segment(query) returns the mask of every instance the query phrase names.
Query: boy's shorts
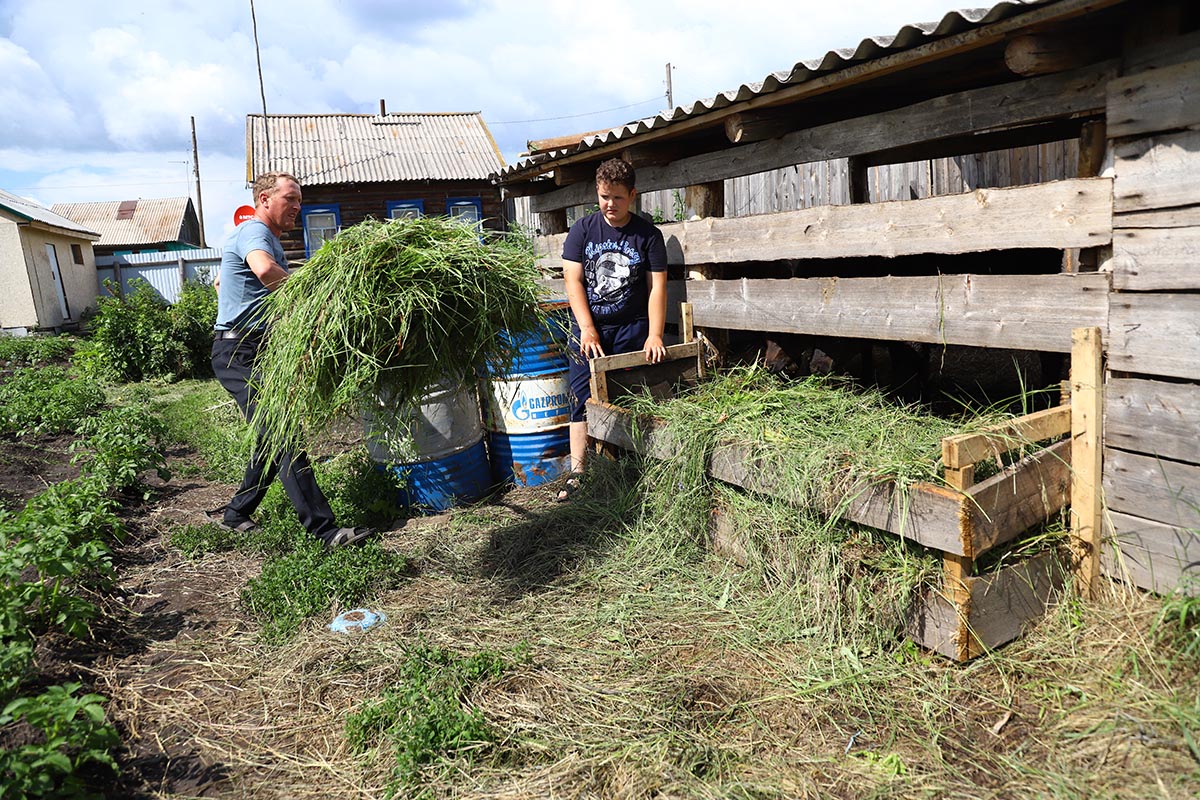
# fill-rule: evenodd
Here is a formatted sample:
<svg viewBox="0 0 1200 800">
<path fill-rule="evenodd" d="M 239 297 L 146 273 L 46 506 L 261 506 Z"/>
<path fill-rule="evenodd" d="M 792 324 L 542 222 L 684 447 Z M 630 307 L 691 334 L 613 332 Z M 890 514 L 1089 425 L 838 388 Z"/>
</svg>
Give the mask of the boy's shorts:
<svg viewBox="0 0 1200 800">
<path fill-rule="evenodd" d="M 570 387 L 574 401 L 570 418 L 571 422 L 583 422 L 586 418 L 586 402 L 590 395 L 590 379 L 591 373 L 588 359 L 582 356 L 580 348 L 580 331 L 576 323 L 572 320 L 569 348 L 569 367 L 568 372 Z M 634 352 L 643 349 L 649 332 L 649 320 L 644 318 L 615 325 L 598 324 L 597 328 L 601 346 L 606 355 Z"/>
</svg>

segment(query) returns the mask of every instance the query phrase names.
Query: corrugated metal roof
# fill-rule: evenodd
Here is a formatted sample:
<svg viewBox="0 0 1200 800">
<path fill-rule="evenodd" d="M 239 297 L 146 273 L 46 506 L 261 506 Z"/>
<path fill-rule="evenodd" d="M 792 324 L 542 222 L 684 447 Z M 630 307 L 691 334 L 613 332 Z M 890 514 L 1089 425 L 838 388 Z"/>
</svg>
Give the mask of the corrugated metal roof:
<svg viewBox="0 0 1200 800">
<path fill-rule="evenodd" d="M 500 177 L 531 168 L 541 163 L 627 139 L 652 130 L 659 130 L 692 118 L 728 107 L 733 104 L 772 93 L 854 65 L 912 49 L 937 39 L 1009 18 L 1032 7 L 1052 3 L 1058 0 L 1007 0 L 988 8 L 973 8 L 949 11 L 937 22 L 914 23 L 903 26 L 895 35 L 870 37 L 862 40 L 855 49 L 831 49 L 821 58 L 797 62 L 791 69 L 769 74 L 761 81 L 742 85 L 738 88 L 650 117 L 635 121 L 599 134 L 587 136 L 577 145 L 530 155 L 501 170 Z"/>
<path fill-rule="evenodd" d="M 96 244 L 102 247 L 117 247 L 147 245 L 182 241 L 185 220 L 190 206 L 190 198 L 186 197 L 82 203 L 60 203 L 53 206 L 52 211 L 99 232 L 101 238 Z M 135 203 L 132 215 L 126 219 L 118 219 L 118 212 L 123 203 Z"/>
<path fill-rule="evenodd" d="M 94 239 L 98 234 L 73 220 L 59 214 L 52 210 L 10 193 L 0 190 L 0 207 L 4 208 L 14 214 L 30 221 L 35 221 L 69 231 L 78 233 L 87 238 Z"/>
<path fill-rule="evenodd" d="M 486 180 L 504 165 L 503 159 L 479 112 L 461 113 L 399 113 L 377 114 L 269 115 L 270 160 L 268 165 L 262 115 L 248 115 L 247 126 L 250 176 L 272 170 L 286 171 L 296 176 L 302 185 L 430 180 Z"/>
</svg>

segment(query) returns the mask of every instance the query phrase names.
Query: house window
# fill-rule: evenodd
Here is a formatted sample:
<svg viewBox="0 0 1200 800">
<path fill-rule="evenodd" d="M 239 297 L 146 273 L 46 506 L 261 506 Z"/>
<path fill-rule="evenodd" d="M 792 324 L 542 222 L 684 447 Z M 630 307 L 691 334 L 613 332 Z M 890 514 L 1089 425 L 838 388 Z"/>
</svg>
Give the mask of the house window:
<svg viewBox="0 0 1200 800">
<path fill-rule="evenodd" d="M 82 248 L 79 244 L 71 244 L 70 246 L 73 260 L 76 265 L 83 265 L 85 264 Z"/>
<path fill-rule="evenodd" d="M 416 200 L 387 201 L 386 206 L 388 219 L 416 218 L 424 215 L 424 200 Z"/>
<path fill-rule="evenodd" d="M 336 205 L 302 207 L 301 212 L 302 225 L 304 233 L 305 249 L 306 256 L 312 256 L 324 242 L 332 238 L 337 232 L 340 226 L 340 207 Z"/>
<path fill-rule="evenodd" d="M 453 219 L 457 219 L 474 224 L 479 224 L 482 220 L 482 203 L 480 198 L 447 198 L 447 215 Z"/>
</svg>

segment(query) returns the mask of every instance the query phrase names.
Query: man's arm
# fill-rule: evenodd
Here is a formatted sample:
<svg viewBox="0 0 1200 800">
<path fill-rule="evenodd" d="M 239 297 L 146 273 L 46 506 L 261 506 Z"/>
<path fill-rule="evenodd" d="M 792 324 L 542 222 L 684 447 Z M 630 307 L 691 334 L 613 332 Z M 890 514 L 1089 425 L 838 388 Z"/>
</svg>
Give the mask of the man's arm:
<svg viewBox="0 0 1200 800">
<path fill-rule="evenodd" d="M 253 250 L 246 255 L 246 263 L 254 274 L 267 289 L 273 291 L 278 288 L 288 276 L 288 272 L 284 268 L 277 264 L 271 255 L 263 250 Z"/>
<path fill-rule="evenodd" d="M 581 263 L 564 260 L 563 265 L 564 285 L 571 310 L 580 329 L 580 353 L 587 358 L 604 356 L 598 333 L 591 314 L 583 281 L 583 268 Z"/>
<path fill-rule="evenodd" d="M 657 363 L 663 360 L 666 354 L 663 339 L 663 334 L 665 326 L 667 305 L 667 273 L 663 271 L 649 273 L 651 283 L 648 306 L 649 334 L 644 346 L 645 359 L 651 363 Z"/>
</svg>

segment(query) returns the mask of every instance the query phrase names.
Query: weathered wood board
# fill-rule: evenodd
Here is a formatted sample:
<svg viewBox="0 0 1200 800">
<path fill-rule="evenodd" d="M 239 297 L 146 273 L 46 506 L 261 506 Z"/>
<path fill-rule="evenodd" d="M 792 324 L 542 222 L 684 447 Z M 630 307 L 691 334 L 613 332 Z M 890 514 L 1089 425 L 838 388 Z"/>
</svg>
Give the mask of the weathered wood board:
<svg viewBox="0 0 1200 800">
<path fill-rule="evenodd" d="M 977 556 L 1016 537 L 1022 532 L 1049 518 L 1069 502 L 1071 479 L 1071 444 L 1070 440 L 1057 443 L 1027 457 L 1017 464 L 973 486 L 967 492 L 971 500 L 967 506 L 971 528 L 971 555 Z"/>
<path fill-rule="evenodd" d="M 1028 623 L 1041 617 L 1063 585 L 1065 572 L 1056 554 L 1050 552 L 999 570 L 991 575 L 966 578 L 969 595 L 966 620 L 961 620 L 958 610 L 940 591 L 932 590 L 914 607 L 905 634 L 922 646 L 953 659 L 972 658 L 1017 638 Z"/>
<path fill-rule="evenodd" d="M 1101 567 L 1107 575 L 1160 594 L 1169 594 L 1181 587 L 1193 594 L 1200 594 L 1200 533 L 1112 511 L 1107 517 L 1106 540 L 1101 553 Z"/>
<path fill-rule="evenodd" d="M 1200 295 L 1173 293 L 1120 293 L 1111 296 L 1107 339 L 1110 370 L 1150 376 L 1166 376 L 1196 380 L 1200 378 Z"/>
<path fill-rule="evenodd" d="M 1200 465 L 1200 385 L 1125 378 L 1111 378 L 1106 385 L 1105 412 L 1105 441 L 1108 446 L 1144 454 Z"/>
<path fill-rule="evenodd" d="M 1116 212 L 1126 212 L 1195 205 L 1200 178 L 1200 130 L 1189 130 L 1182 132 L 1135 139 L 1114 146 L 1115 172 L 1113 204 Z"/>
<path fill-rule="evenodd" d="M 1108 85 L 1107 122 L 1107 134 L 1112 139 L 1184 128 L 1200 123 L 1200 59 L 1114 79 Z"/>
<path fill-rule="evenodd" d="M 1200 226 L 1170 228 L 1114 228 L 1113 255 L 1113 285 L 1115 289 L 1136 291 L 1200 289 Z"/>
<path fill-rule="evenodd" d="M 871 256 L 890 257 L 921 254 L 954 254 L 1026 248 L 1086 248 L 1110 244 L 1112 237 L 1112 181 L 1107 178 L 1085 178 L 1015 188 L 981 189 L 968 193 L 915 200 L 841 206 L 826 206 L 744 217 L 713 217 L 659 226 L 666 238 L 669 263 L 690 265 L 788 259 L 824 259 Z M 540 264 L 549 270 L 561 267 L 561 239 L 551 235 L 536 244 Z"/>
<path fill-rule="evenodd" d="M 855 156 L 880 151 L 1061 119 L 1102 113 L 1107 103 L 1106 84 L 1117 75 L 1117 62 L 1110 61 L 1076 70 L 955 93 L 900 108 L 790 132 L 779 137 L 677 160 L 664 166 L 650 166 L 638 170 L 638 187 L 642 192 L 693 186 L 800 164 Z M 595 202 L 594 186 L 586 181 L 532 198 L 531 210 L 538 212 Z M 792 126 L 804 124 L 791 119 Z M 931 154 L 938 152 L 934 143 Z"/>
<path fill-rule="evenodd" d="M 756 280 L 690 282 L 687 287 L 688 302 L 693 304 L 697 324 L 719 328 L 951 344 L 1057 352 L 1070 352 L 1072 328 L 1106 325 L 1109 299 L 1107 277 L 1099 273 L 1071 275 L 1010 276 L 955 275 L 951 276 Z"/>
<path fill-rule="evenodd" d="M 1104 472 L 1104 491 L 1108 509 L 1181 528 L 1200 531 L 1200 466 L 1128 452 L 1110 447 L 1105 449 Z"/>
</svg>

